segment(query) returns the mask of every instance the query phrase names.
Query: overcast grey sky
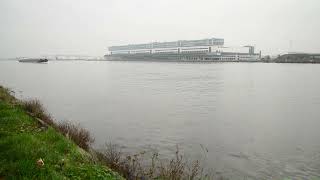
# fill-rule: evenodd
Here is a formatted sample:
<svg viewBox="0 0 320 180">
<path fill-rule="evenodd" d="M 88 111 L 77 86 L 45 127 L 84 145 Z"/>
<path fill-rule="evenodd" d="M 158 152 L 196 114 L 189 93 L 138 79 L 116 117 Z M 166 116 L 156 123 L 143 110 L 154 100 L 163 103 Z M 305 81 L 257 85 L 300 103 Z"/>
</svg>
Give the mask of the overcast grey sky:
<svg viewBox="0 0 320 180">
<path fill-rule="evenodd" d="M 196 39 L 214 37 L 225 38 L 225 46 L 255 45 L 257 49 L 261 49 L 264 54 L 275 54 L 290 51 L 320 52 L 320 0 L 0 0 L 0 57 L 35 56 L 50 54 L 66 54 L 103 55 L 106 51 L 108 46 L 132 43 L 141 43 L 155 41 L 166 41 L 188 39 Z"/>
</svg>

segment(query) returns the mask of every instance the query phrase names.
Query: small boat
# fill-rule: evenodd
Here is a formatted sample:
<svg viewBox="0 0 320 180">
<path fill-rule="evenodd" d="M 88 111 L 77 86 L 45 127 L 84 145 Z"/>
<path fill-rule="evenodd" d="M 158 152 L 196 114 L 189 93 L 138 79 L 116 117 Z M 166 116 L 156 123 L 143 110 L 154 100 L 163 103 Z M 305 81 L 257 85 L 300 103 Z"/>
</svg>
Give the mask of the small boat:
<svg viewBox="0 0 320 180">
<path fill-rule="evenodd" d="M 25 58 L 23 59 L 19 59 L 19 62 L 26 62 L 39 63 L 43 63 L 48 62 L 48 59 L 44 58 Z"/>
</svg>

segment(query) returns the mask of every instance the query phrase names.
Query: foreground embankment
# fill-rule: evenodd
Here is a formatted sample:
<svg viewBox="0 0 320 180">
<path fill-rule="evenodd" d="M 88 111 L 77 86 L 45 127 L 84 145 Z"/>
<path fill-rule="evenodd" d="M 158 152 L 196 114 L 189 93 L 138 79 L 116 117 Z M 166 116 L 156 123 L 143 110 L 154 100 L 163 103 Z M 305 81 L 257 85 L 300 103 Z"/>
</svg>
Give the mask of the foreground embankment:
<svg viewBox="0 0 320 180">
<path fill-rule="evenodd" d="M 17 100 L 11 95 L 9 90 L 0 86 L 0 179 L 123 179 L 122 177 L 107 167 L 98 162 L 93 156 L 82 148 L 76 145 L 74 141 L 66 137 L 54 127 L 27 112 L 22 102 Z"/>
<path fill-rule="evenodd" d="M 204 168 L 199 160 L 189 161 L 179 153 L 179 147 L 170 160 L 163 160 L 159 156 L 159 152 L 147 152 L 143 151 L 135 154 L 123 154 L 117 145 L 108 143 L 103 149 L 98 150 L 92 149 L 91 145 L 94 140 L 87 130 L 70 122 L 56 121 L 49 115 L 38 100 L 32 100 L 22 101 L 17 99 L 13 96 L 13 92 L 6 88 L 0 87 L 0 179 L 107 179 L 161 179 L 172 179 L 176 180 L 183 179 L 216 179 L 215 175 L 210 175 L 207 169 Z"/>
</svg>

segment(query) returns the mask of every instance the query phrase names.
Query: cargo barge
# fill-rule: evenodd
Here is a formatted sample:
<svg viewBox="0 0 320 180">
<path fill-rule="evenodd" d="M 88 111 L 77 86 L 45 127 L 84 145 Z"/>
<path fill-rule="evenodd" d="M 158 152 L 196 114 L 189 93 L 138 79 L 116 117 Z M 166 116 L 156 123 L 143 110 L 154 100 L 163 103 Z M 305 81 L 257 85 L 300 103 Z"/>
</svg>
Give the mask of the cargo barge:
<svg viewBox="0 0 320 180">
<path fill-rule="evenodd" d="M 37 63 L 43 63 L 48 62 L 48 59 L 44 58 L 23 58 L 25 59 L 20 59 L 17 61 L 22 62 Z"/>
</svg>

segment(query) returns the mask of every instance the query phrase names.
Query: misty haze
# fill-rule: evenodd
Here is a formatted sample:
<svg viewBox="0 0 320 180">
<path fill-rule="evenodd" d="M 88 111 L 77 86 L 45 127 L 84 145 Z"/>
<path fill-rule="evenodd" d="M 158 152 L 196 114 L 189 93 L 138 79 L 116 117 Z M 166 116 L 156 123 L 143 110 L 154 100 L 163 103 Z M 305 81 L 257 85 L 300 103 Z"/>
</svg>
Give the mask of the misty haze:
<svg viewBox="0 0 320 180">
<path fill-rule="evenodd" d="M 315 180 L 320 179 L 320 79 L 320 0 L 223 0 L 165 0 L 161 1 L 133 0 L 92 0 L 55 0 L 0 0 L 0 179 L 166 179 L 173 180 L 196 179 L 251 180 L 270 179 Z"/>
</svg>

